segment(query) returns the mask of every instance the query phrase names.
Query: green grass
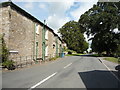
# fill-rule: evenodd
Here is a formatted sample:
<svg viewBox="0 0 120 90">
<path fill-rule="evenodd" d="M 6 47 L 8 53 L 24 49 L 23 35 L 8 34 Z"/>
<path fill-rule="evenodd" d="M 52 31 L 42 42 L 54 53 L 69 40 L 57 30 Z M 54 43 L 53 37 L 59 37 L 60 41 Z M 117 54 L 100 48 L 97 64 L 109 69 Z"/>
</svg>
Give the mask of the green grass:
<svg viewBox="0 0 120 90">
<path fill-rule="evenodd" d="M 101 57 L 102 55 L 97 54 L 93 54 L 89 56 L 97 57 Z"/>
<path fill-rule="evenodd" d="M 115 63 L 120 63 L 120 62 L 118 62 L 118 58 L 111 57 L 107 57 L 103 59 L 106 60 L 107 60 Z"/>
<path fill-rule="evenodd" d="M 83 55 L 85 54 L 81 54 L 79 53 L 77 54 L 68 54 L 65 56 L 76 56 Z"/>
</svg>

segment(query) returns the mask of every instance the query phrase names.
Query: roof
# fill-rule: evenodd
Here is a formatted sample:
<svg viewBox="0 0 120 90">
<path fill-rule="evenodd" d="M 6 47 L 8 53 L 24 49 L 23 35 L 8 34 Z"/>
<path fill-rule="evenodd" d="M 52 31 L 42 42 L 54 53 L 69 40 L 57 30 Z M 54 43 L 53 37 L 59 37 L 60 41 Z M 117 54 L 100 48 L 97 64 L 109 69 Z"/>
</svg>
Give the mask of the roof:
<svg viewBox="0 0 120 90">
<path fill-rule="evenodd" d="M 54 35 L 55 36 L 56 36 L 62 41 L 60 37 L 56 34 L 54 33 L 53 29 L 52 29 L 43 23 L 33 16 L 18 6 L 12 2 L 10 1 L 6 2 L 4 2 L 0 3 L 0 8 L 4 7 L 11 6 L 12 9 L 14 9 L 21 14 L 26 17 L 30 19 L 35 22 L 39 23 L 40 25 L 45 26 L 45 28 L 49 29 Z"/>
</svg>

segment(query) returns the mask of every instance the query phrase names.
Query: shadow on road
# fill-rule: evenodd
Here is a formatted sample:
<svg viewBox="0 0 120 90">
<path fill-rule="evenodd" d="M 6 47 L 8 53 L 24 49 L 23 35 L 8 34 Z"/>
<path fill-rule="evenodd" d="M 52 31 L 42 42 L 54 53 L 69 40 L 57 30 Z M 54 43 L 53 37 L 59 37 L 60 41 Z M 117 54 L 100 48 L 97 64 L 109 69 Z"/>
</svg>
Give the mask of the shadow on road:
<svg viewBox="0 0 120 90">
<path fill-rule="evenodd" d="M 83 55 L 75 54 L 71 54 L 71 56 L 78 56 L 89 57 L 98 57 L 96 56 L 91 55 L 89 54 Z"/>
<path fill-rule="evenodd" d="M 94 71 L 82 72 L 78 72 L 79 75 L 87 89 L 88 90 L 91 88 L 120 88 L 120 83 L 109 71 L 95 70 Z M 115 72 L 113 73 L 118 73 L 116 72 Z"/>
<path fill-rule="evenodd" d="M 71 54 L 71 56 L 83 56 L 83 57 L 98 57 L 98 56 L 95 56 L 91 54 L 79 55 L 79 54 Z M 100 57 L 100 56 L 99 57 Z"/>
</svg>

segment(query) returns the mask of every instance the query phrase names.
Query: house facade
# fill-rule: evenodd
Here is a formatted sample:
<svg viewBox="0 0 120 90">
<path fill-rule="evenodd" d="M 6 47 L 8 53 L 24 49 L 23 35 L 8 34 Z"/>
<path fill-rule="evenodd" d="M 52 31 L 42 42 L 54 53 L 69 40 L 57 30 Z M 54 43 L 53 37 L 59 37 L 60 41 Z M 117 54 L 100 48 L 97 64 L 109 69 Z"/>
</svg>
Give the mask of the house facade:
<svg viewBox="0 0 120 90">
<path fill-rule="evenodd" d="M 8 48 L 10 55 L 9 54 L 9 59 L 18 61 L 21 60 L 25 60 L 27 57 L 27 60 L 44 60 L 48 58 L 55 57 L 57 53 L 61 53 L 60 48 L 62 48 L 62 41 L 59 37 L 59 36 L 54 33 L 52 29 L 43 23 L 41 22 L 37 19 L 25 11 L 13 3 L 11 2 L 3 2 L 5 3 L 1 3 L 0 12 L 0 29 L 0 33 L 3 37 L 7 48 Z"/>
</svg>

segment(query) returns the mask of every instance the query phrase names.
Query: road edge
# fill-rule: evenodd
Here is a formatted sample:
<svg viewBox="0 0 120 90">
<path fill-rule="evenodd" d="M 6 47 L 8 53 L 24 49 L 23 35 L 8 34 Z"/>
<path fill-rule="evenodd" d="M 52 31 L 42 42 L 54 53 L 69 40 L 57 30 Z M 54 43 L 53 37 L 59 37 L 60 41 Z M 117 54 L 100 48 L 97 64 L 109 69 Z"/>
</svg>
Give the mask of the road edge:
<svg viewBox="0 0 120 90">
<path fill-rule="evenodd" d="M 98 56 L 97 58 L 106 68 L 116 79 L 120 82 L 120 80 L 112 71 L 102 60 L 102 58 L 101 60 Z"/>
</svg>

